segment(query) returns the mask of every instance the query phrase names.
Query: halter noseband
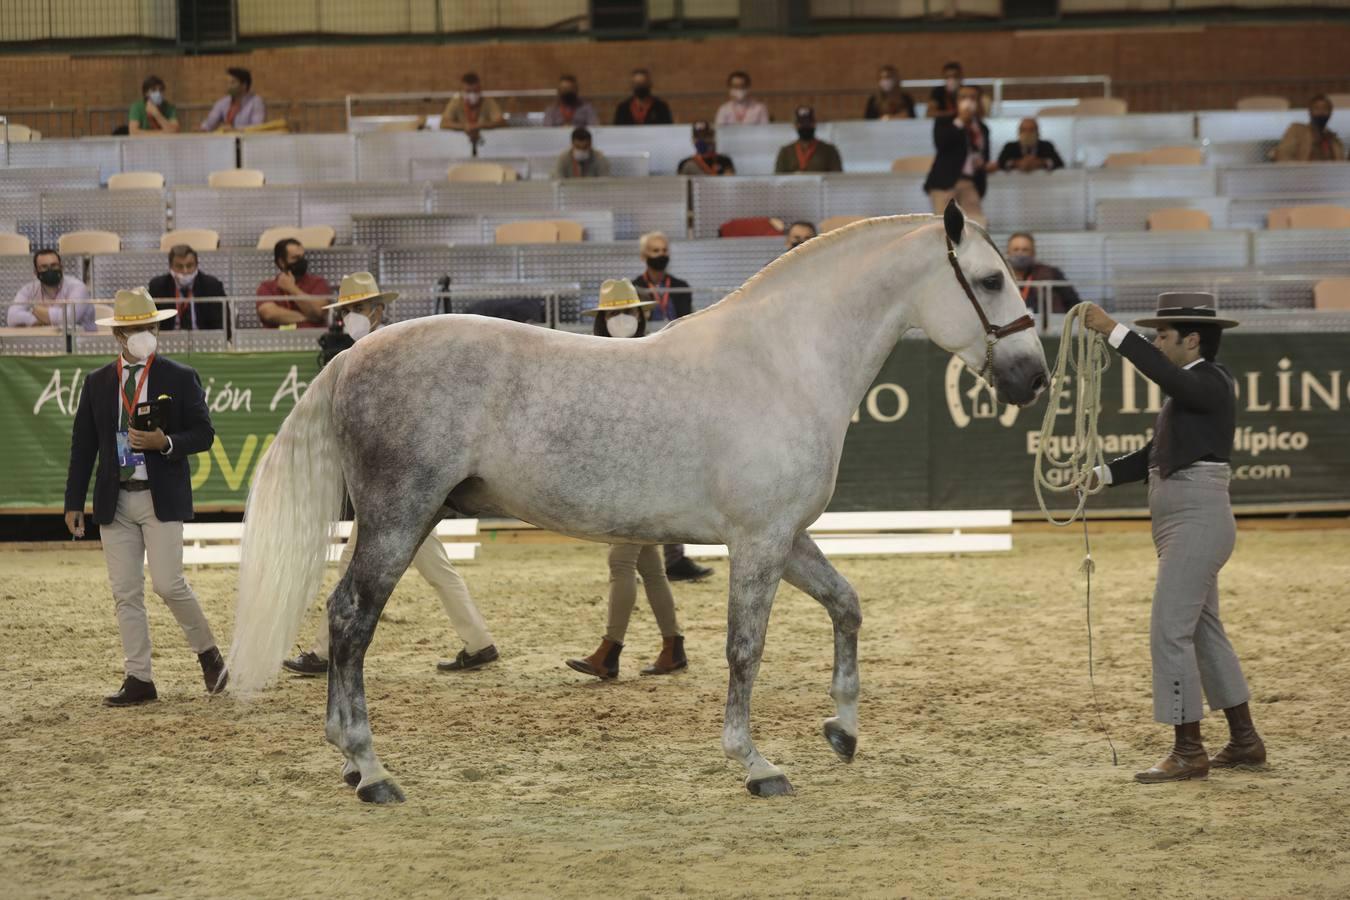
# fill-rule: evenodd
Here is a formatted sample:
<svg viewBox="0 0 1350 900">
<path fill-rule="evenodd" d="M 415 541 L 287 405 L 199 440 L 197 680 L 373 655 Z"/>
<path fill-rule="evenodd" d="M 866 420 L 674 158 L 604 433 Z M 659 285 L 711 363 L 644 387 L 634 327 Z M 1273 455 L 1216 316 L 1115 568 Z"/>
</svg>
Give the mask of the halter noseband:
<svg viewBox="0 0 1350 900">
<path fill-rule="evenodd" d="M 986 341 L 986 354 L 985 365 L 977 375 L 992 386 L 995 382 L 993 376 L 994 348 L 998 340 L 1020 331 L 1035 327 L 1035 323 L 1029 313 L 1001 327 L 991 324 L 968 282 L 959 264 L 954 246 L 951 241 L 950 237 L 946 237 L 947 256 L 958 282 L 977 314 L 985 333 Z"/>
</svg>

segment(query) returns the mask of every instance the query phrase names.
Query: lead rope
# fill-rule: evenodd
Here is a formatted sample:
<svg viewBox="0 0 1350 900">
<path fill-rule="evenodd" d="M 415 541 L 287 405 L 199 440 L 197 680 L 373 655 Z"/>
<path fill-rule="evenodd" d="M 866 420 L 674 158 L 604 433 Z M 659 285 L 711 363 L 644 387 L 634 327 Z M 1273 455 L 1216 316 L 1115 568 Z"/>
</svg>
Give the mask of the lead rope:
<svg viewBox="0 0 1350 900">
<path fill-rule="evenodd" d="M 1088 497 L 1105 489 L 1104 483 L 1099 479 L 1094 483 L 1093 468 L 1105 464 L 1098 428 L 1103 376 L 1111 363 L 1104 339 L 1085 325 L 1086 303 L 1079 303 L 1066 315 L 1036 452 L 1034 478 L 1036 495 L 1041 511 L 1054 526 L 1063 527 L 1082 519 L 1085 554 L 1080 570 L 1086 577 L 1085 605 L 1088 639 L 1089 679 L 1094 709 L 1099 725 L 1111 751 L 1113 766 L 1118 764 L 1118 755 L 1104 720 L 1095 683 L 1091 598 L 1092 577 L 1095 567 L 1091 552 L 1086 503 Z M 1076 381 L 1077 389 L 1074 406 L 1074 435 L 1065 454 L 1046 447 L 1052 443 L 1055 421 L 1059 414 L 1059 399 L 1066 381 Z M 1055 492 L 1075 491 L 1078 504 L 1065 520 L 1057 519 L 1047 506 L 1043 490 Z M 1057 479 L 1051 476 L 1053 472 L 1064 473 Z"/>
</svg>

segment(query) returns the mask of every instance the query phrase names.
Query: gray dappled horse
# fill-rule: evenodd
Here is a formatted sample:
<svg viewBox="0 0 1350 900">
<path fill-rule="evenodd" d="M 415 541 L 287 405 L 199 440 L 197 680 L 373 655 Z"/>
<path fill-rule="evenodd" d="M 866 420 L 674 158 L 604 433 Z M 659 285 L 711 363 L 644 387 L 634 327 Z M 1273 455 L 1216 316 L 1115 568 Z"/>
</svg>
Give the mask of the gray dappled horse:
<svg viewBox="0 0 1350 900">
<path fill-rule="evenodd" d="M 791 793 L 786 775 L 758 753 L 750 734 L 750 701 L 776 588 L 782 579 L 820 601 L 834 624 L 834 667 L 830 691 L 838 713 L 824 722 L 824 734 L 837 755 L 850 762 L 856 749 L 860 610 L 857 595 L 805 532 L 830 501 L 849 421 L 902 333 L 914 326 L 994 383 L 1002 402 L 1030 404 L 1047 381 L 1045 358 L 1011 273 L 993 242 L 952 203 L 943 215 L 867 219 L 810 241 L 773 262 L 724 300 L 644 339 L 609 340 L 472 316 L 435 316 L 384 327 L 338 356 L 311 384 L 259 464 L 248 501 L 230 687 L 246 694 L 272 680 L 322 579 L 326 545 L 347 484 L 360 524 L 354 558 L 327 602 L 332 639 L 326 735 L 345 755 L 344 776 L 365 802 L 397 802 L 404 794 L 374 753 L 363 682 L 363 659 L 387 599 L 430 529 L 446 514 L 512 516 L 546 529 L 597 541 L 725 543 L 731 552 L 727 650 L 730 674 L 722 747 L 747 770 L 746 787 L 758 796 Z M 616 458 L 646 466 L 640 480 Z"/>
</svg>

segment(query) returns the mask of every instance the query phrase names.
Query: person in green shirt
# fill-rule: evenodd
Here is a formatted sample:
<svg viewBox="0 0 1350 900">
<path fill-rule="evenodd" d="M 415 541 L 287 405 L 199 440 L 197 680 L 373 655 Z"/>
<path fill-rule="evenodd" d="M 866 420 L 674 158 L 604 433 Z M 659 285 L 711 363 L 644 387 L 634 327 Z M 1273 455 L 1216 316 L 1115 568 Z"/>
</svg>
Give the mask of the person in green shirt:
<svg viewBox="0 0 1350 900">
<path fill-rule="evenodd" d="M 142 99 L 132 104 L 129 110 L 129 131 L 130 135 L 159 133 L 164 134 L 179 132 L 180 126 L 174 105 L 168 102 L 164 96 L 166 86 L 163 80 L 155 75 L 150 75 L 142 82 Z"/>
<path fill-rule="evenodd" d="M 798 140 L 781 148 L 775 162 L 775 174 L 838 172 L 843 170 L 842 162 L 838 149 L 832 144 L 815 138 L 816 124 L 814 110 L 808 106 L 799 106 L 796 111 L 795 117 L 798 136 Z"/>
</svg>

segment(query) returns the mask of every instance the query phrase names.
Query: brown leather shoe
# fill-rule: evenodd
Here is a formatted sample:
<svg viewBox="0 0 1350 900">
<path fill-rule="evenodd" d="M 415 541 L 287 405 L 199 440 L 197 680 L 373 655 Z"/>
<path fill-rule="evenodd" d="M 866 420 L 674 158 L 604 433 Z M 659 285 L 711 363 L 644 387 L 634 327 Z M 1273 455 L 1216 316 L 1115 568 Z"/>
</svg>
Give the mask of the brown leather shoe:
<svg viewBox="0 0 1350 900">
<path fill-rule="evenodd" d="M 663 644 L 660 653 L 654 663 L 642 669 L 639 674 L 646 676 L 670 674 L 687 668 L 688 664 L 685 654 L 682 634 L 671 637 L 663 637 Z"/>
<path fill-rule="evenodd" d="M 1230 729 L 1230 739 L 1223 749 L 1209 760 L 1212 768 L 1235 768 L 1241 766 L 1259 766 L 1266 762 L 1266 752 L 1264 744 L 1256 730 L 1252 721 L 1248 702 L 1224 710 Z"/>
<path fill-rule="evenodd" d="M 619 658 L 624 645 L 613 641 L 606 637 L 594 653 L 584 658 L 566 660 L 566 665 L 574 670 L 606 680 L 617 678 L 619 671 Z"/>
<path fill-rule="evenodd" d="M 1210 763 L 1201 739 L 1199 721 L 1175 726 L 1175 745 L 1166 757 L 1149 769 L 1134 776 L 1136 782 L 1147 784 L 1207 779 Z"/>
</svg>

